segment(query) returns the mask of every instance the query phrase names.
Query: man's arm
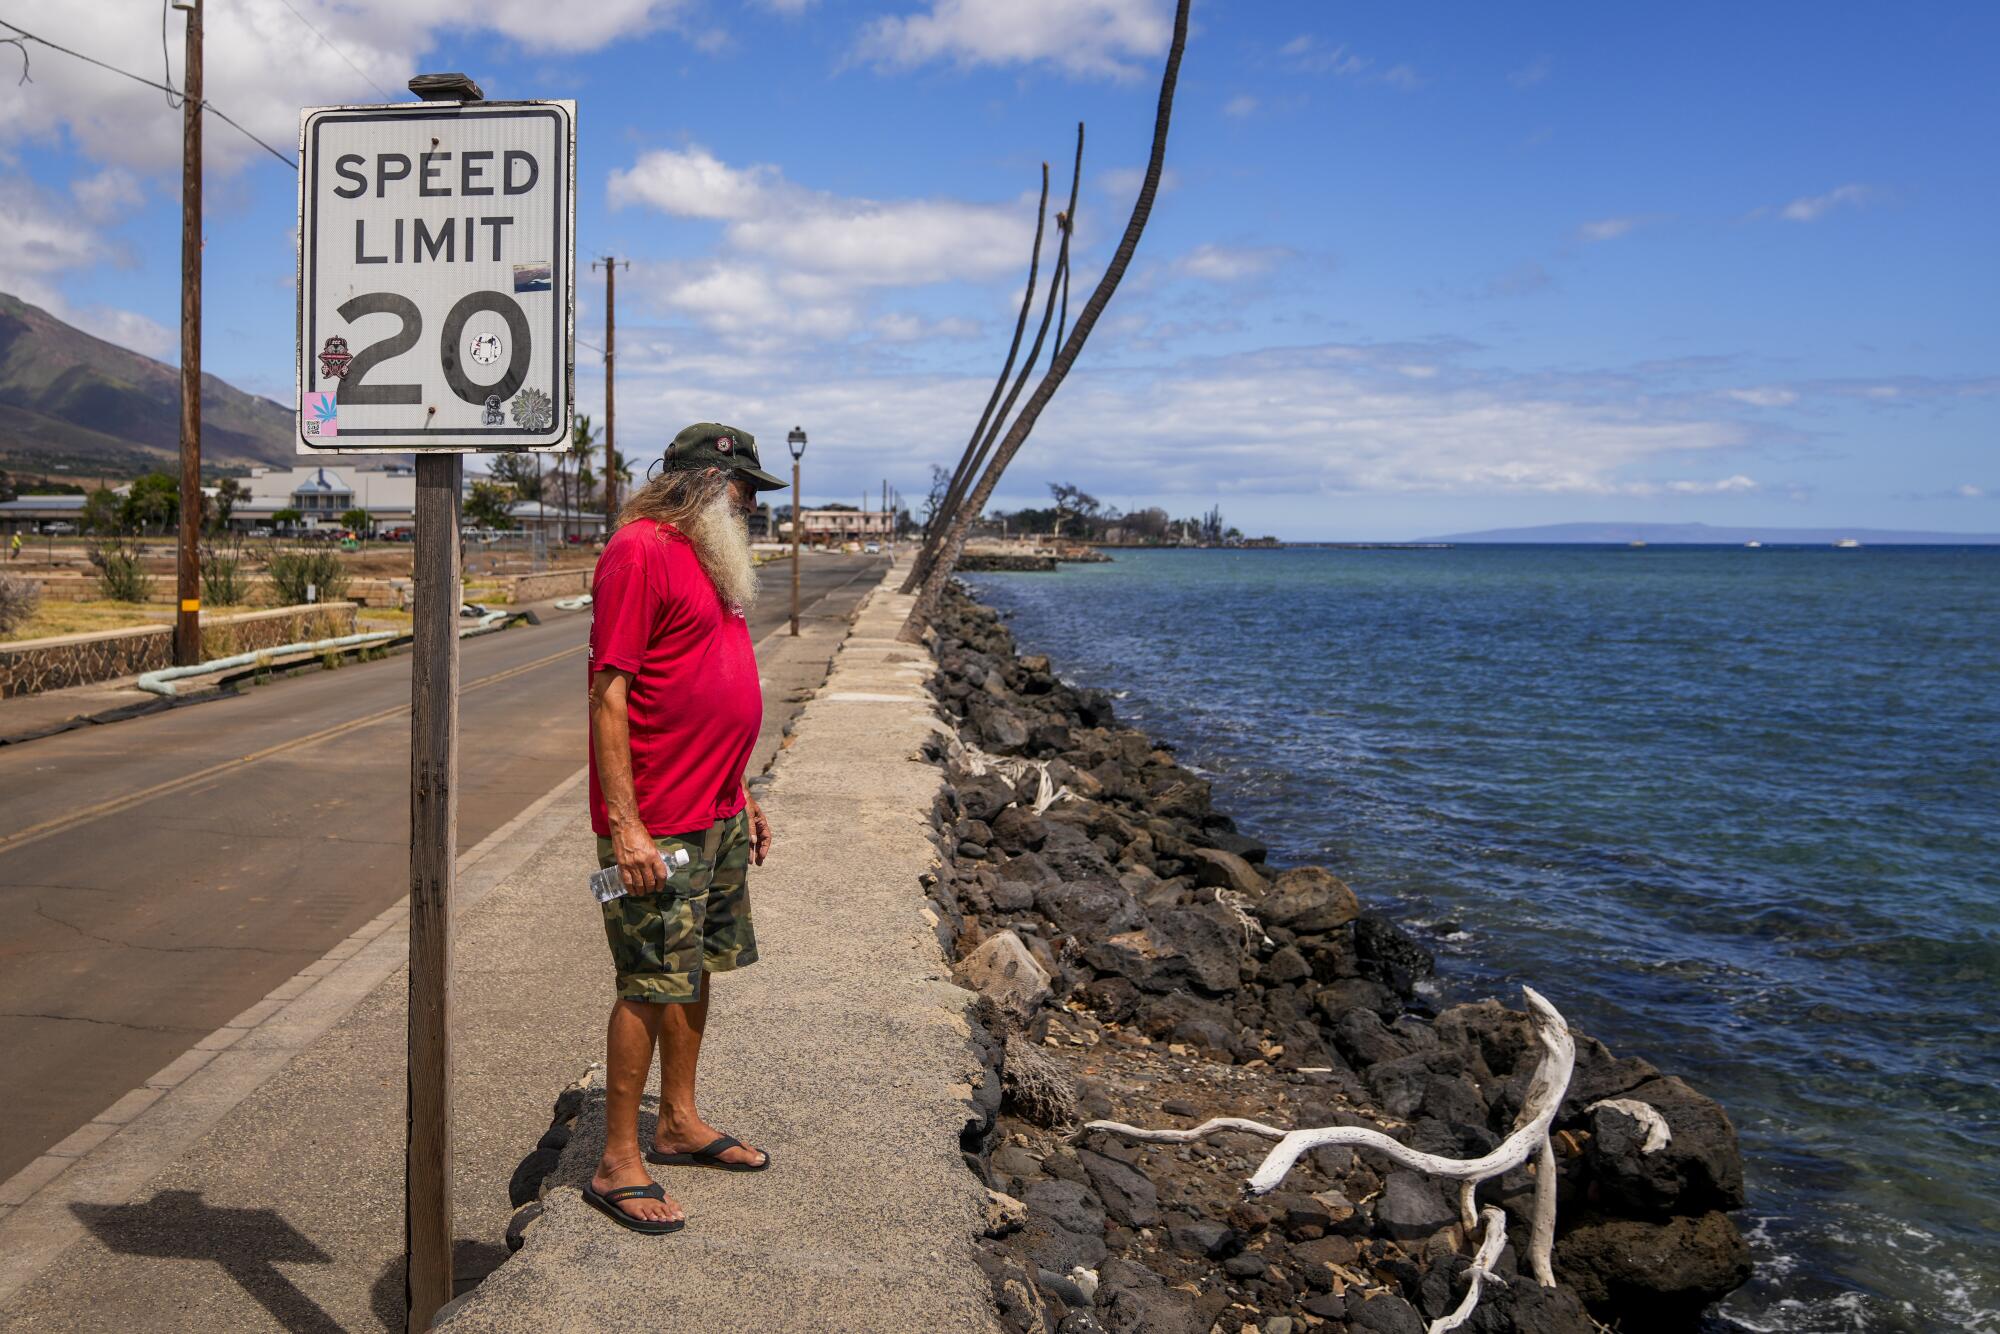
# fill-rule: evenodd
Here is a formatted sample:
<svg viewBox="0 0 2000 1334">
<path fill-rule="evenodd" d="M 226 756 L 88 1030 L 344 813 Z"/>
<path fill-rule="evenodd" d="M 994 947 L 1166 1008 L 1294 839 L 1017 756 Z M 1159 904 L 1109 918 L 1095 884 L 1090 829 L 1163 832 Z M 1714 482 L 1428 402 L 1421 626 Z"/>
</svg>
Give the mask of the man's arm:
<svg viewBox="0 0 2000 1334">
<path fill-rule="evenodd" d="M 663 888 L 665 877 L 659 852 L 638 812 L 631 760 L 628 706 L 631 673 L 608 668 L 592 674 L 590 689 L 591 731 L 600 789 L 605 803 L 614 853 L 627 893 L 638 895 L 652 894 Z"/>
<path fill-rule="evenodd" d="M 772 842 L 771 828 L 766 817 L 745 783 L 743 787 L 749 819 L 749 829 L 751 837 L 753 863 L 762 866 Z"/>
</svg>

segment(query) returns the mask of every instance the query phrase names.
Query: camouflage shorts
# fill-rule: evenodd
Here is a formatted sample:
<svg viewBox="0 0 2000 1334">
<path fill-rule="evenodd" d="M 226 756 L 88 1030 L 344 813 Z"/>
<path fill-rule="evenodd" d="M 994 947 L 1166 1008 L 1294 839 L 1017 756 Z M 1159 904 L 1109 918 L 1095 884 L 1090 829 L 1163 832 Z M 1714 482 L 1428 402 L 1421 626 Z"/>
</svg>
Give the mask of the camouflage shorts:
<svg viewBox="0 0 2000 1334">
<path fill-rule="evenodd" d="M 651 895 L 623 895 L 601 905 L 606 931 L 617 972 L 617 995 L 622 999 L 666 1003 L 690 1003 L 700 998 L 701 973 L 727 971 L 756 962 L 757 954 L 747 886 L 751 846 L 747 809 L 696 834 L 654 839 L 671 866 L 676 848 L 686 850 L 688 862 L 675 868 L 663 889 Z M 597 838 L 600 867 L 616 864 L 610 838 Z"/>
</svg>

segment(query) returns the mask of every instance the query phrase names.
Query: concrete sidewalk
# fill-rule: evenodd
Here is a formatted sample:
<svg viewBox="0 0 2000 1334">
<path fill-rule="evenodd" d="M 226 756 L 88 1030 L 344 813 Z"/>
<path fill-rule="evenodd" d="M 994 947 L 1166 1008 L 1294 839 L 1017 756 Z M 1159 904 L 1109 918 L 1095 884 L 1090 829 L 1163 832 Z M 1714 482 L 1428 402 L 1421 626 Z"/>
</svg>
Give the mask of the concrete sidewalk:
<svg viewBox="0 0 2000 1334">
<path fill-rule="evenodd" d="M 764 802 L 778 840 L 769 864 L 751 880 L 762 962 L 718 980 L 701 1075 L 704 1116 L 774 1154 L 770 1172 L 752 1175 L 654 1168 L 689 1213 L 687 1229 L 664 1239 L 623 1232 L 583 1204 L 576 1190 L 590 1176 L 603 1132 L 601 1093 L 592 1092 L 544 1196 L 546 1212 L 528 1233 L 525 1247 L 446 1316 L 450 1332 L 663 1328 L 691 1331 L 997 1331 L 987 1283 L 971 1257 L 985 1194 L 958 1152 L 975 1065 L 962 1016 L 970 994 L 953 987 L 916 878 L 936 862 L 925 824 L 941 775 L 917 753 L 936 724 L 925 688 L 929 654 L 894 640 L 911 600 L 894 594 L 895 570 L 865 606 L 824 687 L 795 724 L 791 746 L 777 758 Z"/>
<path fill-rule="evenodd" d="M 0 1328 L 64 1330 L 401 1329 L 401 1222 L 407 906 L 398 905 L 92 1122 L 0 1190 Z M 509 1176 L 548 1127 L 553 1096 L 599 1058 L 611 991 L 599 917 L 581 886 L 595 862 L 577 773 L 462 859 L 457 970 L 455 1215 L 461 1286 L 475 1282 L 505 1258 Z M 848 627 L 859 590 L 816 606 L 797 640 L 778 632 L 760 644 L 768 724 L 752 769 L 780 748 L 791 702 L 816 688 Z M 711 1114 L 783 1146 L 785 1119 L 733 1102 L 719 1085 Z M 722 987 L 718 1033 L 739 1041 L 752 1019 Z M 907 887 L 912 913 L 921 902 L 911 871 Z M 922 811 L 912 804 L 905 820 L 918 831 Z"/>
</svg>

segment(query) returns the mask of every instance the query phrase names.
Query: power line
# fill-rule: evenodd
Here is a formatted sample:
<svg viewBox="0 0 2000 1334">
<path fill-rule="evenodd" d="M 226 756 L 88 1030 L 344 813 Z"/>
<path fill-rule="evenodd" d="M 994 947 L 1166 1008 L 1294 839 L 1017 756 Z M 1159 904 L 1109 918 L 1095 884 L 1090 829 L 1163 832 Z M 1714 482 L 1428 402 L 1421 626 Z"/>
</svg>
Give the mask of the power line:
<svg viewBox="0 0 2000 1334">
<path fill-rule="evenodd" d="M 370 76 L 314 25 L 288 0 L 281 0 L 282 4 L 310 31 L 325 45 L 374 88 L 386 100 L 394 100 L 392 95 Z"/>
<path fill-rule="evenodd" d="M 0 20 L 0 26 L 9 29 L 24 38 L 117 74 L 132 81 L 175 95 L 179 95 L 171 85 L 154 81 L 115 66 L 32 33 L 9 21 Z M 296 170 L 297 163 L 250 131 L 210 101 L 203 99 L 201 109 L 212 113 L 282 162 Z"/>
<path fill-rule="evenodd" d="M 161 0 L 161 34 L 163 81 L 171 86 L 171 69 L 168 40 L 168 21 L 171 4 L 170 0 Z M 169 110 L 180 110 L 183 99 L 177 99 L 177 95 L 169 88 L 166 94 L 166 102 Z"/>
</svg>

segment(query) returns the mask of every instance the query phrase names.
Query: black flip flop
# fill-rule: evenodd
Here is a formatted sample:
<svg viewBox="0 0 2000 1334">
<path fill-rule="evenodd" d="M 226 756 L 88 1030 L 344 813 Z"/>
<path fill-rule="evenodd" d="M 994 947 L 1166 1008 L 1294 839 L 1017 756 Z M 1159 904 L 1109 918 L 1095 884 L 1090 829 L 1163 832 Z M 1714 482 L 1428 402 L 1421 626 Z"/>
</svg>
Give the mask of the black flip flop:
<svg viewBox="0 0 2000 1334">
<path fill-rule="evenodd" d="M 725 1161 L 720 1156 L 732 1148 L 747 1147 L 732 1136 L 723 1135 L 699 1151 L 667 1153 L 651 1148 L 644 1155 L 650 1163 L 663 1165 L 708 1167 L 733 1172 L 758 1172 L 768 1169 L 771 1164 L 771 1155 L 766 1151 L 758 1150 L 763 1156 L 762 1161 L 754 1164 Z"/>
<path fill-rule="evenodd" d="M 581 1192 L 586 1202 L 624 1228 L 646 1235 L 665 1235 L 683 1229 L 687 1220 L 663 1221 L 639 1219 L 617 1207 L 621 1201 L 640 1198 L 665 1200 L 665 1190 L 655 1182 L 642 1186 L 626 1186 L 599 1193 L 586 1181 Z"/>
</svg>

